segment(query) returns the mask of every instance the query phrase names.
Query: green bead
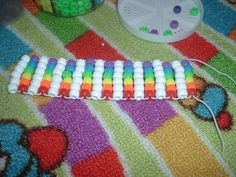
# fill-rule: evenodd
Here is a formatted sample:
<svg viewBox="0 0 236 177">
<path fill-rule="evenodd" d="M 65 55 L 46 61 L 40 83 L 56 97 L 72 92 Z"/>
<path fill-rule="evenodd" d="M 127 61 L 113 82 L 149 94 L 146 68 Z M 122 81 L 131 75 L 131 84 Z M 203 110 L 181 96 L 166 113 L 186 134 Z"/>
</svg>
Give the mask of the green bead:
<svg viewBox="0 0 236 177">
<path fill-rule="evenodd" d="M 174 77 L 172 73 L 165 73 L 165 78 L 168 79 L 173 79 Z"/>
<path fill-rule="evenodd" d="M 73 74 L 69 71 L 64 71 L 62 77 L 64 78 L 73 76 L 71 75 Z"/>
<path fill-rule="evenodd" d="M 32 74 L 28 72 L 24 72 L 21 77 L 24 78 L 29 79 L 27 80 L 31 80 L 32 76 Z"/>
<path fill-rule="evenodd" d="M 197 7 L 193 7 L 190 11 L 191 15 L 193 16 L 197 16 L 199 13 L 199 9 Z"/>
<path fill-rule="evenodd" d="M 81 15 L 85 13 L 86 12 L 85 8 L 81 7 L 79 7 L 79 14 Z"/>
<path fill-rule="evenodd" d="M 173 35 L 172 31 L 170 30 L 165 30 L 163 34 L 165 36 L 169 36 Z"/>
<path fill-rule="evenodd" d="M 105 72 L 107 73 L 104 73 L 103 78 L 112 78 L 113 76 L 113 74 L 109 72 Z"/>
<path fill-rule="evenodd" d="M 53 73 L 54 72 L 50 69 L 46 69 L 44 75 L 52 75 Z"/>
<path fill-rule="evenodd" d="M 193 78 L 193 72 L 185 72 L 185 77 L 189 78 L 189 77 Z"/>
<path fill-rule="evenodd" d="M 83 78 L 92 78 L 93 73 L 91 72 L 93 71 L 85 71 L 83 74 Z"/>
<path fill-rule="evenodd" d="M 155 77 L 153 73 L 149 72 L 144 74 L 144 78 L 154 79 Z"/>
<path fill-rule="evenodd" d="M 128 72 L 125 72 L 123 75 L 124 78 L 133 78 L 133 74 Z"/>
<path fill-rule="evenodd" d="M 88 2 L 86 3 L 85 4 L 85 9 L 87 9 L 87 10 L 91 8 L 92 6 L 93 5 L 89 2 Z"/>
<path fill-rule="evenodd" d="M 35 69 L 31 67 L 26 67 L 24 71 L 25 72 L 30 73 L 28 74 L 33 74 L 35 71 Z"/>
<path fill-rule="evenodd" d="M 150 30 L 148 26 L 142 26 L 138 29 L 141 31 L 147 33 L 149 33 Z"/>
</svg>

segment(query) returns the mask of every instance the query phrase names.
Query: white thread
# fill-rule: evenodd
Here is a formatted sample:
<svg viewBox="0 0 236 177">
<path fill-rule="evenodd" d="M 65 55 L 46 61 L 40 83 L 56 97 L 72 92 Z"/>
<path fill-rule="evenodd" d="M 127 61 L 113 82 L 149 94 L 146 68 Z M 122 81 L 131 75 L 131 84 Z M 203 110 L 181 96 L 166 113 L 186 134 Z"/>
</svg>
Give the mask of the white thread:
<svg viewBox="0 0 236 177">
<path fill-rule="evenodd" d="M 207 66 L 216 72 L 227 77 L 236 85 L 236 81 L 230 76 L 229 75 L 218 70 L 212 66 L 200 60 L 196 59 L 188 59 L 186 60 L 198 62 L 203 64 Z"/>
<path fill-rule="evenodd" d="M 205 105 L 210 112 L 213 118 L 216 129 L 219 137 L 221 141 L 222 149 L 222 155 L 224 155 L 225 147 L 223 138 L 220 132 L 220 130 L 218 124 L 216 120 L 216 118 L 212 110 L 207 103 L 200 99 L 194 96 L 192 96 L 193 98 Z"/>
</svg>

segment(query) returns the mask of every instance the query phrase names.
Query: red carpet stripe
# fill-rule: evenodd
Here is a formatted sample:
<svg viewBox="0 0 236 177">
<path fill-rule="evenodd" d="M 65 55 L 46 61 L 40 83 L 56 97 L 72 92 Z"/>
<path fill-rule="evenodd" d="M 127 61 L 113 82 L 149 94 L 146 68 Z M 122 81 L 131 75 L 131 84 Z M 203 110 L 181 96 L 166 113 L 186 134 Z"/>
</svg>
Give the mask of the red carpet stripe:
<svg viewBox="0 0 236 177">
<path fill-rule="evenodd" d="M 183 40 L 169 44 L 179 51 L 185 56 L 189 58 L 192 58 L 200 60 L 204 62 L 207 62 L 218 53 L 218 52 L 217 48 L 210 43 L 208 42 L 202 37 L 199 34 L 195 33 L 194 34 L 187 38 Z M 202 64 L 196 63 L 200 66 L 202 66 Z"/>
<path fill-rule="evenodd" d="M 40 11 L 40 10 L 36 4 L 35 4 L 33 0 L 21 0 L 22 5 L 33 15 L 34 15 Z"/>
<path fill-rule="evenodd" d="M 92 58 L 97 59 L 99 58 L 107 60 L 124 60 L 124 56 L 118 53 L 119 52 L 115 49 L 107 42 L 101 37 L 96 34 L 96 33 L 92 31 L 88 31 L 83 35 L 76 39 L 65 47 L 77 57 L 80 58 Z"/>
<path fill-rule="evenodd" d="M 72 172 L 75 177 L 112 177 L 110 176 L 117 177 L 122 177 L 124 176 L 123 171 L 123 169 L 119 161 L 117 153 L 112 149 L 110 148 L 111 149 L 107 149 L 103 152 L 99 154 L 98 155 L 87 159 L 78 164 L 77 164 L 72 167 Z"/>
</svg>

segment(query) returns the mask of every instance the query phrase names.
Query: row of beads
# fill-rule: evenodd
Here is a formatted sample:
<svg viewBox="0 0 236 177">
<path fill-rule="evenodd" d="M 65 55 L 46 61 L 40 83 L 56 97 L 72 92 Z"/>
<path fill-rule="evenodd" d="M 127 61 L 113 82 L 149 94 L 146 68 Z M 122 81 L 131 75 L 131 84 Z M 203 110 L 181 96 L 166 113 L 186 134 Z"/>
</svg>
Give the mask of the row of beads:
<svg viewBox="0 0 236 177">
<path fill-rule="evenodd" d="M 90 97 L 94 99 L 113 99 L 117 100 L 124 99 L 133 99 L 140 100 L 144 99 L 185 98 L 189 96 L 196 96 L 196 86 L 194 82 L 193 68 L 187 60 L 168 62 L 163 63 L 158 60 L 142 62 L 138 61 L 134 62 L 127 60 L 123 62 L 119 61 L 111 62 L 112 61 L 95 60 L 91 59 L 85 60 L 80 59 L 76 61 L 74 60 L 66 60 L 62 58 L 58 59 L 53 58 L 49 59 L 45 57 L 40 58 L 36 56 L 23 56 L 12 73 L 10 82 L 8 89 L 10 93 L 14 93 L 18 91 L 22 93 L 28 93 L 34 95 L 41 94 L 54 97 L 61 96 L 67 98 L 86 98 Z"/>
</svg>

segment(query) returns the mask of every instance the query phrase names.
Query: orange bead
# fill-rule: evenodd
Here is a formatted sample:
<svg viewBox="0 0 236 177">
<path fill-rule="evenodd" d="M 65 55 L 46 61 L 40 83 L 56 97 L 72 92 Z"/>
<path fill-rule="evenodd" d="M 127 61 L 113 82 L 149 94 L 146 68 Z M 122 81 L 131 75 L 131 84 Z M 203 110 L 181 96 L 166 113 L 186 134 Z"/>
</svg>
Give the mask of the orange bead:
<svg viewBox="0 0 236 177">
<path fill-rule="evenodd" d="M 169 91 L 176 91 L 177 90 L 175 85 L 168 85 L 167 87 L 166 85 L 166 90 Z"/>
<path fill-rule="evenodd" d="M 20 81 L 19 85 L 23 85 L 28 86 L 30 85 L 30 80 L 28 79 L 22 78 Z"/>
<path fill-rule="evenodd" d="M 61 89 L 71 90 L 70 89 L 70 84 L 68 83 L 63 83 L 65 82 L 61 83 L 60 88 Z"/>
<path fill-rule="evenodd" d="M 90 84 L 82 84 L 81 89 L 91 90 L 92 89 L 92 85 Z"/>
<path fill-rule="evenodd" d="M 145 84 L 145 90 L 155 90 L 155 86 L 152 84 Z"/>
<path fill-rule="evenodd" d="M 111 90 L 112 92 L 113 88 L 112 84 L 106 84 L 104 85 L 103 86 L 103 90 Z"/>
<path fill-rule="evenodd" d="M 43 82 L 42 80 L 40 85 L 45 87 L 48 88 L 50 87 L 50 81 L 46 80 L 43 80 Z"/>
<path fill-rule="evenodd" d="M 81 97 L 85 98 L 90 96 L 91 95 L 91 91 L 92 85 L 90 84 L 82 84 L 80 93 L 80 97 Z"/>
<path fill-rule="evenodd" d="M 193 82 L 189 83 L 187 83 L 187 89 L 196 89 L 196 84 Z"/>
<path fill-rule="evenodd" d="M 127 91 L 133 91 L 134 89 L 134 88 L 133 84 L 127 84 L 129 85 L 124 85 L 124 90 Z"/>
</svg>

